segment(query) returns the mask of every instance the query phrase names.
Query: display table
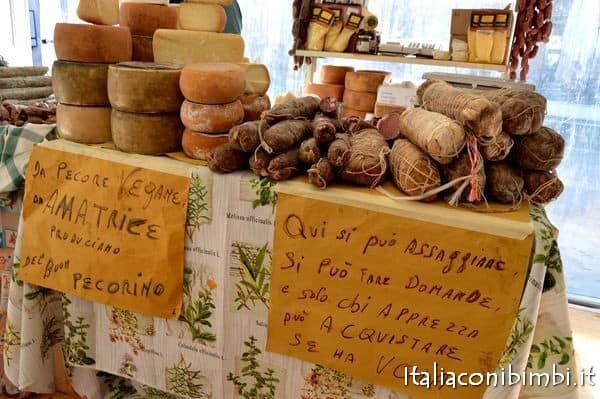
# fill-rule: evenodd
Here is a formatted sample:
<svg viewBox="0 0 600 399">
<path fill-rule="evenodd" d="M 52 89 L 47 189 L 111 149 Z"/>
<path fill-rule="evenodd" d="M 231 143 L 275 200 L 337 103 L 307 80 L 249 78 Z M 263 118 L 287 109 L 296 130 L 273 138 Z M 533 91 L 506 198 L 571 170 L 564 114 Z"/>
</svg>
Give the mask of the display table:
<svg viewBox="0 0 600 399">
<path fill-rule="evenodd" d="M 170 397 L 205 398 L 234 398 L 234 382 L 243 381 L 256 386 L 262 398 L 318 399 L 337 398 L 409 398 L 385 388 L 356 380 L 330 369 L 266 351 L 270 273 L 277 197 L 271 184 L 248 173 L 215 175 L 202 166 L 189 165 L 191 184 L 185 249 L 184 306 L 180 321 L 154 318 L 87 301 L 21 282 L 16 277 L 19 264 L 22 232 L 20 227 L 9 293 L 4 350 L 4 365 L 7 378 L 22 391 L 49 393 L 54 392 L 56 375 L 61 375 L 61 361 L 57 362 L 52 347 L 61 344 L 73 386 L 77 393 L 88 398 L 113 397 Z M 576 370 L 561 261 L 552 227 L 541 207 L 533 207 L 506 214 L 485 214 L 433 204 L 393 201 L 374 191 L 336 186 L 320 192 L 300 180 L 277 185 L 278 192 L 415 219 L 421 221 L 522 240 L 533 232 L 535 241 L 529 273 L 516 318 L 501 359 L 501 366 L 512 365 L 512 370 L 521 370 L 528 365 L 534 372 L 552 372 L 553 364 L 560 370 Z M 566 387 L 506 386 L 488 387 L 484 397 L 492 399 L 535 398 L 577 398 L 576 388 Z M 72 148 L 73 144 L 54 142 L 53 148 Z M 110 158 L 110 149 L 92 149 Z M 150 164 L 154 158 L 138 157 Z"/>
</svg>

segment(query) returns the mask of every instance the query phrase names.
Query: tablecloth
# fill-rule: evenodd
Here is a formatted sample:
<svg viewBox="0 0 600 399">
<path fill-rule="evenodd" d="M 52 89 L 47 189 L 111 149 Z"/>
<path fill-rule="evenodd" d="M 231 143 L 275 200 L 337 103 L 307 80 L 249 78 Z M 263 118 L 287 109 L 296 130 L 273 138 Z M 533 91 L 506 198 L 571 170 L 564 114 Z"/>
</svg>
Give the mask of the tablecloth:
<svg viewBox="0 0 600 399">
<path fill-rule="evenodd" d="M 21 282 L 16 277 L 20 262 L 19 253 L 20 237 L 17 242 L 8 298 L 6 330 L 4 337 L 4 365 L 7 378 L 21 390 L 48 393 L 54 391 L 54 369 L 50 348 L 62 344 L 74 389 L 87 398 L 167 397 L 208 398 L 315 399 L 346 398 L 406 399 L 405 395 L 352 378 L 333 370 L 265 351 L 269 302 L 269 281 L 276 196 L 272 183 L 245 173 L 215 176 L 202 167 L 196 167 L 191 187 L 185 250 L 184 308 L 179 322 L 153 318 L 75 298 Z M 567 311 L 567 300 L 561 260 L 552 227 L 542 207 L 532 206 L 531 215 L 535 229 L 535 247 L 529 276 L 518 313 L 497 373 L 509 364 L 516 370 L 551 372 L 554 364 L 559 371 L 576 370 L 573 345 Z M 574 386 L 536 387 L 515 384 L 488 388 L 484 399 L 549 398 L 576 399 L 577 392 Z"/>
</svg>

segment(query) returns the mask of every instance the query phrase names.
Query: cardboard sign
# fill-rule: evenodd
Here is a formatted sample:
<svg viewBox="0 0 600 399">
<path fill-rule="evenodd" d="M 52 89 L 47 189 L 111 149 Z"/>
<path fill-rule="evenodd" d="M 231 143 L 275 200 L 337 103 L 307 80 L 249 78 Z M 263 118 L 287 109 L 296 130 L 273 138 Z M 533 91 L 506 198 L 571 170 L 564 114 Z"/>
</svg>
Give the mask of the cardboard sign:
<svg viewBox="0 0 600 399">
<path fill-rule="evenodd" d="M 33 151 L 28 167 L 23 208 L 24 223 L 19 278 L 27 282 L 97 302 L 148 315 L 174 319 L 179 316 L 182 298 L 184 231 L 190 178 L 83 155 L 37 146 Z"/>
<path fill-rule="evenodd" d="M 430 223 L 373 211 L 280 193 L 277 208 L 268 331 L 268 350 L 326 366 L 360 379 L 420 398 L 481 399 L 486 386 L 449 388 L 440 382 L 440 369 L 457 373 L 493 372 L 498 363 L 513 324 L 527 273 L 533 237 L 519 240 Z M 419 372 L 429 372 L 429 389 L 414 383 L 412 375 L 414 365 Z"/>
</svg>

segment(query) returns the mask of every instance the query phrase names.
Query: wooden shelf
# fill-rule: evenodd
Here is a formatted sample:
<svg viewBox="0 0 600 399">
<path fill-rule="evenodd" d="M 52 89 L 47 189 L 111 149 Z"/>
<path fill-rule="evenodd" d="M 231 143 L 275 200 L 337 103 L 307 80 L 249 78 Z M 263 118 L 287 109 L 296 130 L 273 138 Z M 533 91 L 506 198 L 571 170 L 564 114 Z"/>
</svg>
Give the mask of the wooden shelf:
<svg viewBox="0 0 600 399">
<path fill-rule="evenodd" d="M 329 52 L 319 51 L 297 50 L 295 55 L 299 56 L 317 58 L 332 58 L 379 62 L 396 63 L 422 65 L 473 69 L 488 70 L 500 72 L 504 72 L 508 69 L 506 65 L 478 63 L 437 60 L 426 58 L 421 58 L 406 56 L 397 56 L 377 55 L 354 53 Z"/>
</svg>

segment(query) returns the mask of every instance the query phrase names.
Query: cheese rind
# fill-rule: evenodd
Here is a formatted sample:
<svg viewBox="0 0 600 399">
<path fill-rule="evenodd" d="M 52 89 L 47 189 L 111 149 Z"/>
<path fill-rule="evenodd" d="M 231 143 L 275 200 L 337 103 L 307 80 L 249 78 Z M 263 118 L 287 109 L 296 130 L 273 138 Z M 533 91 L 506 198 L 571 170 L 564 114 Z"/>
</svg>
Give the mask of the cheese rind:
<svg viewBox="0 0 600 399">
<path fill-rule="evenodd" d="M 132 35 L 141 36 L 152 36 L 157 29 L 175 29 L 177 25 L 178 15 L 177 7 L 171 7 L 163 5 L 151 4 L 123 3 L 120 8 L 120 16 L 119 20 L 120 25 L 129 28 Z"/>
<path fill-rule="evenodd" d="M 344 93 L 343 99 L 344 105 L 352 109 L 364 112 L 373 112 L 375 105 L 377 97 L 377 93 L 365 92 L 357 92 L 352 90 L 346 89 Z"/>
<path fill-rule="evenodd" d="M 187 0 L 187 2 L 192 3 L 201 3 L 214 4 L 218 4 L 224 6 L 230 6 L 233 2 L 233 0 Z"/>
<path fill-rule="evenodd" d="M 183 96 L 179 88 L 179 79 L 182 70 L 178 65 L 137 62 L 130 62 L 110 65 L 108 76 L 108 95 L 112 107 L 120 111 L 139 113 L 177 113 L 183 100 Z"/>
<path fill-rule="evenodd" d="M 345 85 L 345 79 L 346 73 L 350 72 L 354 72 L 354 67 L 345 66 L 323 65 L 320 70 L 320 79 L 321 83 L 326 84 L 341 85 Z"/>
<path fill-rule="evenodd" d="M 309 94 L 316 95 L 322 99 L 328 97 L 332 97 L 341 102 L 343 99 L 345 88 L 343 85 L 324 84 L 314 83 L 308 83 L 304 89 L 304 93 Z"/>
<path fill-rule="evenodd" d="M 140 114 L 123 112 L 113 109 L 111 114 L 112 134 L 113 141 L 118 149 L 125 152 L 146 155 L 157 155 L 166 153 L 179 151 L 181 147 L 181 139 L 183 131 L 183 127 L 178 114 Z"/>
<path fill-rule="evenodd" d="M 76 106 L 58 103 L 57 108 L 57 127 L 58 133 L 61 138 L 83 144 L 98 144 L 111 141 L 111 107 Z"/>
<path fill-rule="evenodd" d="M 178 29 L 186 30 L 212 32 L 222 32 L 225 27 L 227 20 L 227 16 L 223 7 L 217 4 L 191 3 L 184 3 L 179 6 L 179 16 L 177 26 Z"/>
<path fill-rule="evenodd" d="M 154 62 L 153 49 L 153 43 L 152 45 L 153 37 L 139 36 L 132 35 L 132 61 L 149 62 Z"/>
<path fill-rule="evenodd" d="M 128 28 L 124 27 L 83 24 L 56 23 L 54 33 L 54 45 L 57 59 L 61 60 L 79 62 L 102 63 L 114 63 L 126 61 L 130 61 L 132 56 L 132 48 L 131 35 Z"/>
<path fill-rule="evenodd" d="M 239 65 L 245 70 L 246 78 L 246 83 L 245 94 L 259 94 L 263 95 L 268 91 L 271 82 L 268 68 L 264 64 L 246 63 L 241 63 L 237 65 Z"/>
<path fill-rule="evenodd" d="M 119 0 L 79 0 L 77 11 L 78 17 L 82 20 L 90 23 L 104 25 L 115 25 L 119 23 Z"/>
<path fill-rule="evenodd" d="M 227 143 L 229 140 L 228 134 L 207 134 L 196 132 L 186 128 L 184 131 L 182 138 L 182 147 L 185 154 L 191 158 L 201 160 L 208 160 L 208 156 L 213 149 L 220 145 Z"/>
<path fill-rule="evenodd" d="M 251 121 L 260 120 L 262 112 L 271 109 L 271 103 L 269 97 L 266 95 L 250 94 L 246 94 L 240 97 L 240 101 L 244 109 L 244 122 Z"/>
<path fill-rule="evenodd" d="M 366 92 L 377 93 L 379 86 L 385 82 L 389 82 L 391 78 L 391 73 L 383 71 L 357 71 L 355 72 L 347 72 L 345 76 L 345 83 L 346 89 L 348 89 L 359 92 Z"/>
<path fill-rule="evenodd" d="M 244 41 L 240 35 L 223 33 L 203 32 L 184 30 L 159 29 L 155 32 L 153 42 L 154 58 L 156 62 L 170 62 L 185 65 L 206 62 L 230 62 L 237 63 L 242 61 L 244 52 Z"/>
<path fill-rule="evenodd" d="M 226 133 L 234 126 L 241 124 L 244 119 L 244 110 L 241 102 L 237 100 L 228 104 L 216 105 L 208 105 L 195 103 L 185 100 L 182 105 L 181 110 L 181 119 L 186 128 L 199 132 L 206 133 Z"/>
<path fill-rule="evenodd" d="M 83 63 L 62 61 L 54 61 L 52 69 L 52 84 L 54 93 L 58 102 L 70 105 L 93 106 L 106 106 L 110 105 L 107 89 L 108 64 Z"/>
<path fill-rule="evenodd" d="M 200 64 L 191 64 L 184 67 L 181 73 L 180 84 L 181 89 L 185 98 L 193 102 L 204 104 L 224 104 L 233 102 L 243 94 L 246 86 L 245 74 L 243 69 L 238 65 L 230 63 L 202 63 Z"/>
</svg>

